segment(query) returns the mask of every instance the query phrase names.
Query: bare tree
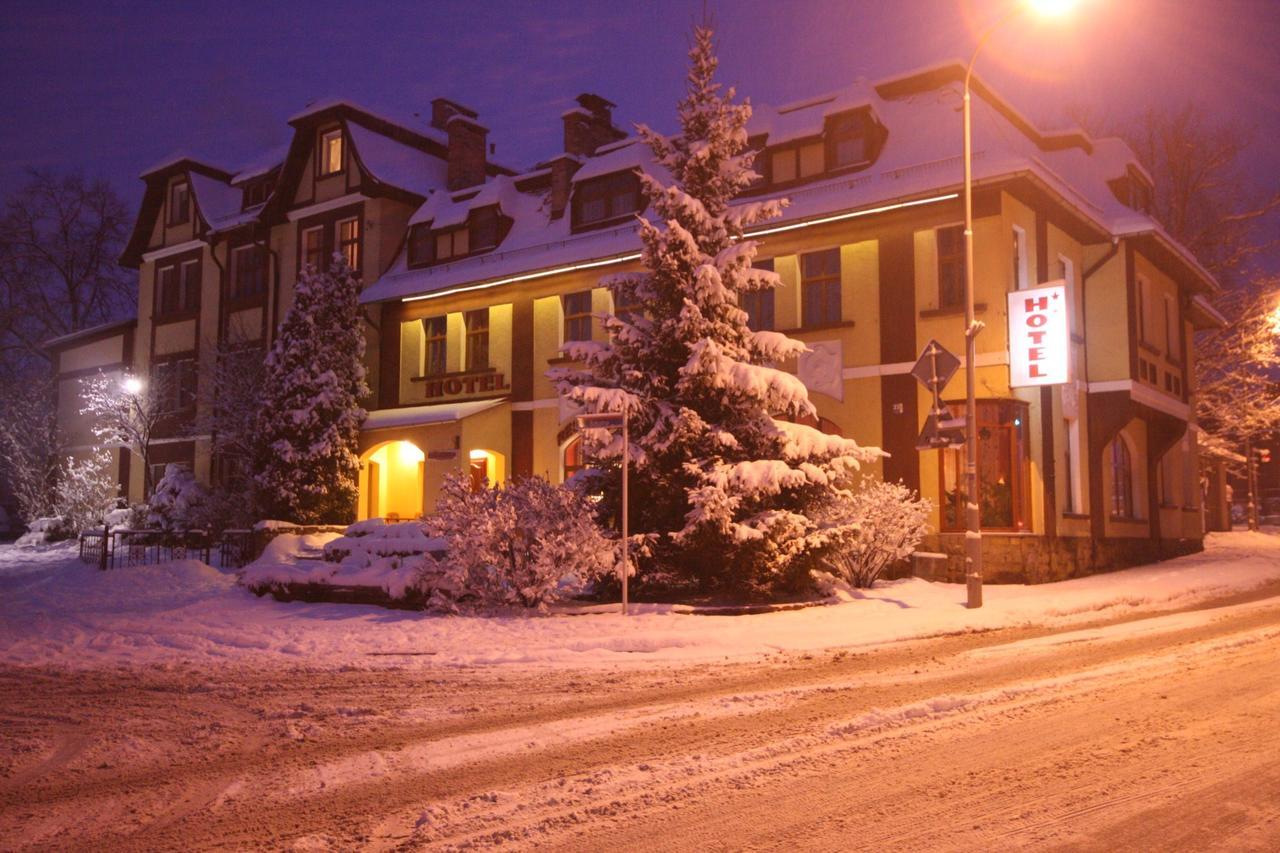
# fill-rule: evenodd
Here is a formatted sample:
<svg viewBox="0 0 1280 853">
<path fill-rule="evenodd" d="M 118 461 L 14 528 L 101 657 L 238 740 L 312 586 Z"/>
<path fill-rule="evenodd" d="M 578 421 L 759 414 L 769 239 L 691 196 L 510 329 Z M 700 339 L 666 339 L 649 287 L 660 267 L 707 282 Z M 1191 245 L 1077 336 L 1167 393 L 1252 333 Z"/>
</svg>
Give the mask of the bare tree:
<svg viewBox="0 0 1280 853">
<path fill-rule="evenodd" d="M 1218 299 L 1218 307 L 1228 319 L 1226 328 L 1203 333 L 1197 341 L 1197 413 L 1200 420 L 1216 434 L 1236 445 L 1265 440 L 1280 428 L 1280 278 L 1261 279 L 1254 287 L 1230 290 Z"/>
<path fill-rule="evenodd" d="M 6 200 L 0 219 L 0 369 L 10 377 L 31 366 L 47 364 L 48 356 L 41 346 L 46 340 L 123 316 L 133 305 L 133 277 L 117 263 L 131 218 L 122 200 L 105 180 L 90 180 L 80 173 L 59 174 L 46 170 L 30 171 L 28 183 Z"/>
</svg>

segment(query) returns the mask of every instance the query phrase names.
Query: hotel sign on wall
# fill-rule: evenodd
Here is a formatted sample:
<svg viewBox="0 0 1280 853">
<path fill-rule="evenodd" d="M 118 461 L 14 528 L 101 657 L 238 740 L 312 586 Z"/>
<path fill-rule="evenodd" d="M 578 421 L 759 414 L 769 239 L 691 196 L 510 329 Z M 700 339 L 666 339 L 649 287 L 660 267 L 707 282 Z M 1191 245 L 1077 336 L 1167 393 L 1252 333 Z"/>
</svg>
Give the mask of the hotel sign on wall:
<svg viewBox="0 0 1280 853">
<path fill-rule="evenodd" d="M 1010 387 L 1018 387 L 1062 384 L 1069 381 L 1070 345 L 1068 302 L 1065 285 L 1055 283 L 1028 290 L 1015 291 L 1008 294 L 1008 332 L 1010 352 Z"/>
<path fill-rule="evenodd" d="M 492 371 L 483 372 L 448 374 L 440 376 L 422 377 L 414 377 L 414 381 L 423 382 L 423 396 L 428 399 L 493 392 L 507 391 L 511 388 L 506 381 L 504 374 Z"/>
</svg>

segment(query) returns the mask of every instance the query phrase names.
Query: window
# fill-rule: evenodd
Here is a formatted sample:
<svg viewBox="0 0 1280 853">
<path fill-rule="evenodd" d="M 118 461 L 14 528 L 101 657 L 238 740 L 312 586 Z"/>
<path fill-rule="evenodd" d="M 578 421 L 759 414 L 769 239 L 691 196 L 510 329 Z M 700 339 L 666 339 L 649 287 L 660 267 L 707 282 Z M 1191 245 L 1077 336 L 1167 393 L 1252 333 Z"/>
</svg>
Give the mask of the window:
<svg viewBox="0 0 1280 853">
<path fill-rule="evenodd" d="M 587 341 L 591 339 L 592 333 L 592 292 L 588 290 L 566 294 L 562 298 L 564 317 L 564 341 Z"/>
<path fill-rule="evenodd" d="M 1084 511 L 1081 463 L 1081 439 L 1080 422 L 1078 418 L 1071 418 L 1066 420 L 1067 441 L 1065 451 L 1065 468 L 1068 476 L 1064 512 L 1080 514 Z"/>
<path fill-rule="evenodd" d="M 465 227 L 436 233 L 435 240 L 435 261 L 443 261 L 467 255 L 469 251 L 469 230 Z"/>
<path fill-rule="evenodd" d="M 1027 404 L 1014 400 L 978 400 L 977 405 L 979 500 L 981 525 L 986 528 L 1018 531 L 1028 529 L 1030 521 L 1029 492 L 1030 464 L 1026 431 Z M 942 523 L 944 531 L 964 530 L 965 476 L 964 448 L 948 448 L 942 452 L 941 467 Z"/>
<path fill-rule="evenodd" d="M 341 128 L 325 131 L 321 136 L 319 158 L 319 177 L 326 177 L 343 171 L 343 136 Z"/>
<path fill-rule="evenodd" d="M 936 229 L 939 302 L 939 308 L 952 308 L 964 306 L 965 301 L 965 242 L 963 225 L 958 225 Z"/>
<path fill-rule="evenodd" d="M 447 317 L 440 317 L 422 319 L 422 324 L 424 336 L 424 352 L 423 375 L 437 375 L 444 374 L 447 370 Z"/>
<path fill-rule="evenodd" d="M 821 140 L 801 145 L 789 147 L 772 152 L 770 156 L 771 178 L 774 183 L 784 183 L 821 174 L 825 169 L 825 148 Z"/>
<path fill-rule="evenodd" d="M 265 203 L 269 197 L 272 185 L 270 178 L 251 181 L 244 186 L 242 198 L 242 209 L 248 209 Z"/>
<path fill-rule="evenodd" d="M 167 414 L 179 414 L 194 411 L 197 391 L 197 376 L 196 363 L 193 358 L 181 358 L 157 363 L 153 366 L 151 380 L 158 410 Z"/>
<path fill-rule="evenodd" d="M 801 290 L 802 308 L 802 326 L 807 329 L 838 324 L 841 320 L 841 293 L 839 248 L 824 251 L 806 254 L 801 257 L 802 286 Z"/>
<path fill-rule="evenodd" d="M 472 251 L 491 249 L 498 245 L 498 216 L 496 208 L 489 207 L 472 213 L 470 217 L 470 242 Z"/>
<path fill-rule="evenodd" d="M 435 259 L 432 251 L 434 244 L 434 236 L 427 224 L 414 225 L 410 230 L 408 241 L 408 262 L 410 266 L 418 266 L 431 263 Z"/>
<path fill-rule="evenodd" d="M 828 130 L 830 142 L 832 168 L 839 168 L 860 164 L 869 161 L 868 150 L 867 121 L 864 116 L 852 113 L 834 117 Z"/>
<path fill-rule="evenodd" d="M 775 291 L 771 288 L 760 290 L 743 292 L 740 296 L 740 307 L 747 312 L 748 317 L 747 324 L 752 331 L 775 330 Z M 773 271 L 774 263 L 772 259 L 754 261 L 754 266 L 759 269 Z"/>
<path fill-rule="evenodd" d="M 584 467 L 583 451 L 581 437 L 575 435 L 565 446 L 563 456 L 564 479 L 566 481 Z"/>
<path fill-rule="evenodd" d="M 1013 226 L 1012 234 L 1013 290 L 1025 290 L 1030 286 L 1028 273 L 1025 230 L 1017 226 Z"/>
<path fill-rule="evenodd" d="M 1112 481 L 1111 498 L 1111 515 L 1116 518 L 1131 519 L 1136 517 L 1134 501 L 1133 472 L 1131 454 L 1127 444 L 1122 436 L 1118 435 L 1112 440 L 1110 453 Z"/>
<path fill-rule="evenodd" d="M 314 271 L 320 271 L 326 268 L 324 248 L 324 226 L 316 226 L 303 230 L 301 244 L 301 258 L 303 270 L 310 269 Z"/>
<path fill-rule="evenodd" d="M 230 294 L 232 299 L 242 299 L 254 297 L 263 294 L 266 289 L 266 248 L 257 244 L 237 247 L 232 251 L 231 268 L 231 281 Z"/>
<path fill-rule="evenodd" d="M 466 371 L 479 371 L 489 369 L 489 309 L 479 309 L 465 312 L 464 316 L 466 333 L 465 349 L 466 355 Z"/>
<path fill-rule="evenodd" d="M 172 264 L 157 269 L 156 304 L 155 315 L 159 317 L 186 315 L 198 311 L 200 302 L 200 261 L 192 259 L 178 264 Z"/>
<path fill-rule="evenodd" d="M 338 222 L 336 226 L 336 242 L 338 251 L 342 254 L 351 270 L 359 272 L 360 266 L 360 218 L 350 218 Z"/>
<path fill-rule="evenodd" d="M 585 181 L 577 185 L 574 193 L 573 214 L 573 223 L 575 227 L 610 221 L 637 212 L 640 208 L 640 192 L 638 178 L 634 172 L 627 171 Z"/>
<path fill-rule="evenodd" d="M 1181 341 L 1180 324 L 1177 307 L 1172 296 L 1166 295 L 1164 301 L 1164 311 L 1166 346 L 1166 354 L 1169 360 L 1175 362 L 1181 362 Z"/>
<path fill-rule="evenodd" d="M 170 187 L 167 222 L 169 226 L 183 224 L 189 222 L 190 200 L 190 190 L 188 182 L 184 180 L 174 182 Z"/>
</svg>

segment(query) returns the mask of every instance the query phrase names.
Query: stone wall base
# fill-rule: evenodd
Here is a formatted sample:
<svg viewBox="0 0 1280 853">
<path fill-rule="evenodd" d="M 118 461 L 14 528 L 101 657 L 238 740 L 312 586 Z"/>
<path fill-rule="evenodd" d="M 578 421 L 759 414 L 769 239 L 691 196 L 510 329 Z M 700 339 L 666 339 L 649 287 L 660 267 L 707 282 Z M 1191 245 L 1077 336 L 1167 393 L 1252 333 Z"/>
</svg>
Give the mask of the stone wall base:
<svg viewBox="0 0 1280 853">
<path fill-rule="evenodd" d="M 1111 538 L 1098 540 L 1085 537 L 1061 537 L 1053 539 L 1031 535 L 983 534 L 984 583 L 1046 583 L 1111 571 L 1202 551 L 1204 542 L 1200 539 Z M 918 550 L 946 554 L 946 561 L 917 561 L 917 565 L 934 575 L 925 579 L 958 583 L 964 582 L 964 533 L 945 533 L 926 536 Z"/>
</svg>

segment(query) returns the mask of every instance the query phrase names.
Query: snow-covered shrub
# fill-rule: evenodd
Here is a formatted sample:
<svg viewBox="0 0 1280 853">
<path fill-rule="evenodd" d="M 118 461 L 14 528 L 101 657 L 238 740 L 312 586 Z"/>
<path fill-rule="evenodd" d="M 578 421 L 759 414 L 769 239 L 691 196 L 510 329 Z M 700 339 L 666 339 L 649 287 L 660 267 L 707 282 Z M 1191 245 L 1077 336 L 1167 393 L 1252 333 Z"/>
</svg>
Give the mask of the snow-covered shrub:
<svg viewBox="0 0 1280 853">
<path fill-rule="evenodd" d="M 835 500 L 823 526 L 831 538 L 831 545 L 824 562 L 833 573 L 857 588 L 870 588 L 887 566 L 910 555 L 929 530 L 928 518 L 932 508 L 930 501 L 918 498 L 916 493 L 899 483 L 890 483 L 868 479 L 848 498 Z"/>
<path fill-rule="evenodd" d="M 326 543 L 324 550 L 324 560 L 332 562 L 346 562 L 353 557 L 368 562 L 375 558 L 396 556 L 403 557 L 422 556 L 433 550 L 443 549 L 444 543 L 440 540 L 429 537 L 422 523 L 414 522 L 387 524 L 380 517 L 354 523 L 348 526 L 343 535 Z"/>
<path fill-rule="evenodd" d="M 35 518 L 29 523 L 27 531 L 14 542 L 17 547 L 33 547 L 70 538 L 76 534 L 64 519 L 54 516 Z"/>
<path fill-rule="evenodd" d="M 168 530 L 188 530 L 205 526 L 209 494 L 187 467 L 176 464 L 168 464 L 147 505 L 147 527 L 153 529 Z"/>
<path fill-rule="evenodd" d="M 450 609 L 465 601 L 482 606 L 516 606 L 538 609 L 593 578 L 617 570 L 618 542 L 607 537 L 594 521 L 595 511 L 589 501 L 578 493 L 536 477 L 518 478 L 501 488 L 473 490 L 468 476 L 458 473 L 447 477 L 434 515 L 425 520 L 429 533 L 445 541 L 447 553 L 442 561 L 428 557 L 424 564 L 422 583 L 434 589 L 433 603 Z"/>
<path fill-rule="evenodd" d="M 109 451 L 95 448 L 83 459 L 68 457 L 61 470 L 55 492 L 54 505 L 55 515 L 63 520 L 63 526 L 49 531 L 46 538 L 52 542 L 56 536 L 68 538 L 87 528 L 100 524 L 106 513 L 115 508 L 119 484 L 111 470 L 111 456 Z"/>
</svg>

